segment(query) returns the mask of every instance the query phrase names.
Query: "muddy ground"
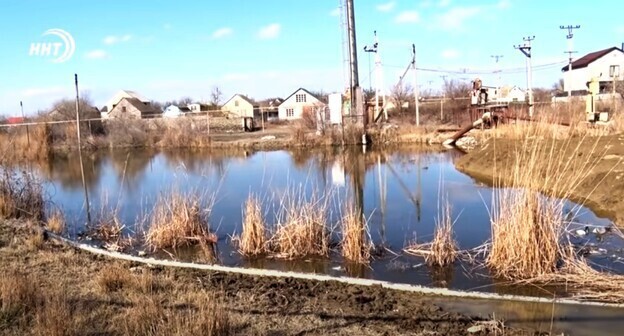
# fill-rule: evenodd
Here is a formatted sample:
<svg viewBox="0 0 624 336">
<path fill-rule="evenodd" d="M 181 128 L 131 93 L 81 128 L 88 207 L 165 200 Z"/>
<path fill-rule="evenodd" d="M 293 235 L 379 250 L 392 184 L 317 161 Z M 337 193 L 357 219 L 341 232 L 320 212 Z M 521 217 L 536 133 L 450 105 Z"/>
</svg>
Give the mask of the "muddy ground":
<svg viewBox="0 0 624 336">
<path fill-rule="evenodd" d="M 541 140 L 544 146 L 558 148 L 554 154 L 548 153 L 541 161 L 544 166 L 550 163 L 548 156 L 559 156 L 561 150 L 566 152 L 561 156 L 569 160 L 570 167 L 581 167 L 586 161 L 593 169 L 586 169 L 587 175 L 572 192 L 572 199 L 577 202 L 585 204 L 598 215 L 610 218 L 620 227 L 624 227 L 624 134 L 618 134 L 600 137 L 579 137 L 562 140 L 556 140 L 553 146 L 552 140 Z M 480 144 L 473 150 L 456 161 L 456 168 L 484 182 L 490 184 L 500 176 L 509 179 L 511 170 L 519 151 L 527 150 L 523 145 L 522 141 L 502 138 L 492 138 Z M 581 169 L 562 170 L 565 179 L 574 179 L 586 172 Z M 545 178 L 537 173 L 535 178 Z"/>
<path fill-rule="evenodd" d="M 168 268 L 152 268 L 145 265 L 113 260 L 72 249 L 50 240 L 41 240 L 41 232 L 32 229 L 33 225 L 15 221 L 0 222 L 0 281 L 17 274 L 36 285 L 38 295 L 57 295 L 65 304 L 56 304 L 53 312 L 27 307 L 23 315 L 7 314 L 2 307 L 8 302 L 0 302 L 0 335 L 130 335 L 191 334 L 193 315 L 203 311 L 196 298 L 208 295 L 219 304 L 211 311 L 225 314 L 230 322 L 230 335 L 468 335 L 468 329 L 490 319 L 464 315 L 442 310 L 424 296 L 372 287 L 352 286 L 337 283 L 261 277 Z M 471 335 L 499 334 L 514 335 L 533 334 L 528 331 L 496 328 L 486 322 L 482 331 Z M 175 321 L 178 316 L 187 316 L 182 327 L 167 329 L 164 324 Z M 0 289 L 5 292 L 10 287 L 0 283 Z M 0 300 L 8 300 L 5 293 L 0 293 Z M 52 314 L 53 318 L 45 319 L 45 314 Z"/>
</svg>

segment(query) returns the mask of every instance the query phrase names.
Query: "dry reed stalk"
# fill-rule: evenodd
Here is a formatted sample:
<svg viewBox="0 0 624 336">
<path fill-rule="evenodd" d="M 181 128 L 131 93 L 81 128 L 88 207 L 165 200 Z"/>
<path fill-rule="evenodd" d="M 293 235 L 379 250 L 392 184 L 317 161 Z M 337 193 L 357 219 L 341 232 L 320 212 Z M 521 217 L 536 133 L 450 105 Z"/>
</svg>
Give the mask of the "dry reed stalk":
<svg viewBox="0 0 624 336">
<path fill-rule="evenodd" d="M 149 295 L 141 296 L 139 301 L 135 302 L 133 307 L 129 309 L 123 318 L 124 335 L 211 335 L 226 336 L 235 334 L 231 317 L 221 301 L 211 294 L 204 293 L 187 300 L 175 309 L 166 306 L 155 296 Z"/>
<path fill-rule="evenodd" d="M 343 216 L 341 221 L 342 239 L 341 243 L 342 251 L 341 249 L 342 255 L 348 261 L 360 264 L 369 264 L 371 256 L 371 251 L 373 247 L 369 237 L 367 221 L 352 207 L 349 207 Z"/>
<path fill-rule="evenodd" d="M 216 243 L 216 235 L 209 233 L 208 222 L 201 214 L 198 197 L 194 195 L 186 195 L 175 192 L 173 192 L 161 198 L 156 202 L 151 218 L 150 226 L 146 234 L 146 244 L 154 250 L 164 249 L 196 244 L 201 241 L 213 243 Z"/>
<path fill-rule="evenodd" d="M 272 236 L 269 241 L 269 250 L 279 258 L 298 258 L 312 255 L 323 256 L 329 256 L 330 234 L 327 228 L 328 198 L 321 198 L 316 194 L 312 195 L 311 199 L 307 200 L 302 199 L 301 192 L 299 197 L 293 196 L 294 191 L 290 191 L 282 201 L 281 210 L 276 228 Z"/>
<path fill-rule="evenodd" d="M 266 253 L 267 242 L 266 223 L 263 217 L 260 199 L 250 194 L 247 200 L 246 199 L 243 216 L 242 232 L 239 237 L 234 237 L 234 239 L 238 244 L 238 250 L 242 255 L 251 256 L 260 255 Z"/>
<path fill-rule="evenodd" d="M 426 262 L 429 266 L 437 266 L 444 267 L 453 264 L 460 254 L 458 250 L 457 243 L 453 235 L 453 221 L 451 217 L 451 206 L 448 200 L 444 200 L 442 210 L 438 205 L 438 216 L 435 220 L 436 224 L 433 241 L 425 243 L 418 243 L 415 241 L 409 244 L 404 250 L 408 254 L 424 257 Z"/>
<path fill-rule="evenodd" d="M 66 222 L 63 213 L 59 210 L 57 210 L 52 212 L 52 213 L 47 220 L 46 225 L 47 229 L 56 234 L 61 234 L 65 229 Z"/>
<path fill-rule="evenodd" d="M 97 284 L 100 290 L 105 293 L 115 292 L 123 288 L 129 284 L 132 279 L 130 275 L 128 270 L 116 265 L 112 265 L 104 268 L 100 271 L 96 279 Z"/>
<path fill-rule="evenodd" d="M 0 273 L 0 312 L 7 317 L 16 317 L 17 315 L 24 314 L 31 308 L 36 306 L 39 299 L 39 289 L 37 283 L 32 279 L 21 273 L 6 270 Z"/>
<path fill-rule="evenodd" d="M 439 216 L 436 220 L 436 228 L 433 240 L 431 243 L 431 254 L 425 255 L 426 262 L 431 266 L 439 266 L 443 267 L 454 263 L 458 255 L 457 243 L 453 236 L 453 222 L 451 216 L 451 206 L 447 199 Z"/>
<path fill-rule="evenodd" d="M 41 220 L 44 216 L 44 208 L 45 204 L 43 196 L 43 190 L 42 183 L 35 177 L 31 174 L 25 171 L 17 172 L 7 167 L 0 167 L 0 217 L 5 219 L 12 218 L 27 218 Z"/>
<path fill-rule="evenodd" d="M 533 127 L 525 130 L 509 160 L 503 163 L 495 162 L 495 171 L 498 187 L 504 184 L 510 188 L 497 190 L 494 195 L 491 214 L 492 232 L 491 250 L 487 258 L 487 263 L 497 275 L 512 279 L 531 279 L 555 272 L 557 264 L 563 256 L 562 249 L 566 247 L 565 237 L 566 225 L 563 210 L 566 201 L 597 165 L 603 156 L 597 146 L 599 139 L 591 139 L 586 137 L 556 141 L 549 132 L 553 130 L 543 127 Z M 561 199 L 543 196 L 539 192 L 561 197 Z M 589 144 L 589 152 L 581 147 Z M 571 158 L 583 155 L 583 159 Z"/>
</svg>

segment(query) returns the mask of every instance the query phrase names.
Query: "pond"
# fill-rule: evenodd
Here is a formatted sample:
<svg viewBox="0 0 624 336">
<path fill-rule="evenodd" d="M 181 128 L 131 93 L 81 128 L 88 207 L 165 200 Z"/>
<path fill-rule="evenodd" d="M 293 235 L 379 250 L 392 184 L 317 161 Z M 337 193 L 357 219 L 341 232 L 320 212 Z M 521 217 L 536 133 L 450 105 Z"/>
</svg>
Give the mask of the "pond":
<svg viewBox="0 0 624 336">
<path fill-rule="evenodd" d="M 514 286 L 489 276 L 488 269 L 461 262 L 448 269 L 428 268 L 421 258 L 404 254 L 402 250 L 410 241 L 427 242 L 432 238 L 442 196 L 448 199 L 454 221 L 453 230 L 460 249 L 471 249 L 481 245 L 490 238 L 490 210 L 495 189 L 456 170 L 453 162 L 463 153 L 451 149 L 442 151 L 419 147 L 404 147 L 392 150 L 353 147 L 296 151 L 279 151 L 257 152 L 241 150 L 205 151 L 175 150 L 166 151 L 146 150 L 116 150 L 83 155 L 86 190 L 90 201 L 89 213 L 94 216 L 103 211 L 114 209 L 128 232 L 140 232 L 158 196 L 171 191 L 192 192 L 201 195 L 206 203 L 214 196 L 215 203 L 210 214 L 211 229 L 216 232 L 218 239 L 218 262 L 230 266 L 255 267 L 362 277 L 396 282 L 491 292 L 552 297 L 552 292 L 531 287 Z M 268 221 L 273 222 L 281 198 L 290 193 L 302 194 L 305 198 L 314 194 L 331 195 L 330 223 L 337 221 L 340 210 L 361 202 L 373 243 L 385 251 L 365 267 L 353 267 L 343 262 L 336 252 L 328 259 L 309 258 L 295 261 L 241 258 L 230 238 L 241 231 L 242 207 L 251 193 L 263 200 Z M 86 231 L 87 211 L 78 154 L 54 158 L 45 165 L 32 168 L 45 180 L 45 188 L 53 207 L 60 208 L 67 216 L 69 237 L 77 238 Z M 605 237 L 599 241 L 590 234 L 579 243 L 604 247 L 601 254 L 591 258 L 600 264 L 624 273 L 622 242 L 618 237 Z M 606 226 L 611 224 L 608 219 L 598 217 L 586 208 L 567 201 L 567 208 L 576 211 L 575 221 L 581 229 L 585 224 Z M 195 261 L 193 251 L 179 251 L 173 258 Z"/>
</svg>

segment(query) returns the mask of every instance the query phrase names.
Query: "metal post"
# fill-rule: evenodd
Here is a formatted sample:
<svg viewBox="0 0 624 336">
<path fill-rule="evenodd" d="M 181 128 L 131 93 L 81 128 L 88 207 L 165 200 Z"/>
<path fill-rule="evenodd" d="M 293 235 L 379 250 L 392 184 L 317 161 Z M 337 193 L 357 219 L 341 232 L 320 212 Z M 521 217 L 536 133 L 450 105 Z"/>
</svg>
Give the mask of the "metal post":
<svg viewBox="0 0 624 336">
<path fill-rule="evenodd" d="M 534 110 L 532 86 L 532 68 L 531 55 L 532 57 L 531 48 L 531 43 L 535 38 L 535 36 L 531 36 L 523 38 L 524 44 L 519 46 L 513 46 L 522 52 L 527 58 L 527 87 L 528 95 L 529 117 L 532 118 Z"/>
<path fill-rule="evenodd" d="M 415 108 L 416 126 L 420 126 L 419 105 L 419 91 L 417 81 L 416 59 L 416 57 L 415 44 L 412 44 L 412 58 L 413 80 L 413 88 L 414 92 Z"/>
<path fill-rule="evenodd" d="M 76 111 L 76 124 L 77 128 L 79 160 L 80 165 L 82 182 L 84 190 L 85 199 L 87 212 L 87 224 L 90 225 L 91 221 L 90 208 L 90 204 L 88 194 L 88 190 L 86 185 L 86 181 L 84 172 L 84 168 L 82 156 L 81 140 L 80 123 L 79 100 L 78 77 L 76 73 L 75 76 L 76 101 L 75 105 Z"/>
<path fill-rule="evenodd" d="M 348 38 L 349 42 L 350 66 L 350 72 L 351 110 L 357 111 L 361 108 L 357 93 L 359 86 L 358 64 L 357 57 L 357 49 L 355 25 L 354 2 L 353 0 L 346 0 L 347 20 Z M 366 128 L 367 120 L 365 112 L 362 116 L 362 121 L 364 128 Z"/>
<path fill-rule="evenodd" d="M 29 128 L 29 127 L 27 123 L 26 125 L 27 139 L 27 144 L 29 148 L 30 146 Z M 22 101 L 20 101 L 21 115 L 22 113 L 23 122 L 26 122 L 25 117 L 24 111 L 23 109 L 23 105 Z"/>
</svg>

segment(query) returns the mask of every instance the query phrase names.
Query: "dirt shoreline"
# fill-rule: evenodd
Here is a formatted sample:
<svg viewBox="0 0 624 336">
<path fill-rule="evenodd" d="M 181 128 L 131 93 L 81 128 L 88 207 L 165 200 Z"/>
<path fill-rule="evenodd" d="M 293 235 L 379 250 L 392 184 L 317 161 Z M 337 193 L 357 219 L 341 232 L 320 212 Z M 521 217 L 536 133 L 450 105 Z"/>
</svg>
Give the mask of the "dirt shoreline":
<svg viewBox="0 0 624 336">
<path fill-rule="evenodd" d="M 445 311 L 430 302 L 426 296 L 389 290 L 378 287 L 351 286 L 335 282 L 319 282 L 286 278 L 282 279 L 169 268 L 150 267 L 96 256 L 48 241 L 34 239 L 40 232 L 31 225 L 17 221 L 5 221 L 0 224 L 0 265 L 4 275 L 17 273 L 25 275 L 27 279 L 36 279 L 39 293 L 53 292 L 53 288 L 62 288 L 63 297 L 72 307 L 71 321 L 63 321 L 68 325 L 76 327 L 80 335 L 129 335 L 127 323 L 135 310 L 156 301 L 165 309 L 176 313 L 193 305 L 197 296 L 207 293 L 222 304 L 220 309 L 229 315 L 234 335 L 322 335 L 330 333 L 338 335 L 479 335 L 494 334 L 494 327 L 482 318 Z M 0 335 L 36 334 L 40 317 L 12 316 L 0 312 Z M 525 335 L 534 333 L 516 329 L 504 329 L 505 335 Z M 110 287 L 111 282 L 102 280 L 111 277 L 111 269 L 121 270 Z M 147 275 L 149 280 L 149 291 L 140 290 L 146 286 L 134 286 L 133 283 L 144 283 Z M 469 333 L 468 329 L 476 325 L 486 326 L 479 333 Z M 107 290 L 102 289 L 105 282 Z"/>
<path fill-rule="evenodd" d="M 567 147 L 565 157 L 569 158 L 569 163 L 572 167 L 579 166 L 586 162 L 595 163 L 595 167 L 588 173 L 586 178 L 572 191 L 570 199 L 575 202 L 583 204 L 588 207 L 599 216 L 609 218 L 620 227 L 624 227 L 624 135 L 618 134 L 596 138 L 583 138 L 564 140 L 559 140 L 555 143 L 564 147 L 564 141 L 568 141 L 573 145 Z M 510 164 L 515 161 L 519 144 L 519 140 L 507 139 L 490 139 L 480 144 L 473 150 L 459 158 L 455 163 L 457 169 L 482 182 L 491 185 L 501 176 L 510 176 Z M 573 171 L 565 172 L 565 178 L 572 179 L 576 178 L 575 174 L 579 174 L 583 172 Z M 501 182 L 506 183 L 511 178 L 503 178 Z M 547 158 L 543 158 L 544 165 L 548 164 Z M 544 144 L 550 147 L 550 143 Z"/>
</svg>

